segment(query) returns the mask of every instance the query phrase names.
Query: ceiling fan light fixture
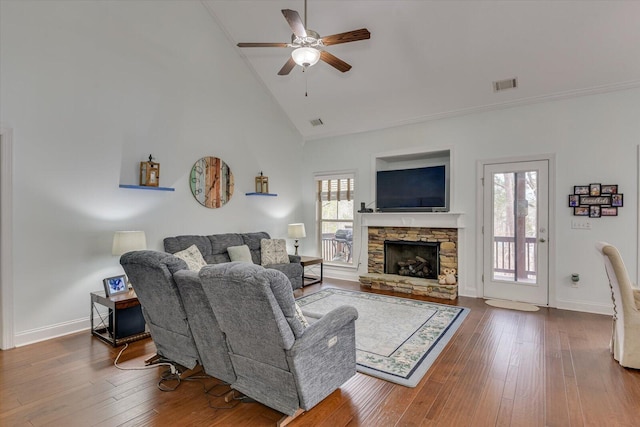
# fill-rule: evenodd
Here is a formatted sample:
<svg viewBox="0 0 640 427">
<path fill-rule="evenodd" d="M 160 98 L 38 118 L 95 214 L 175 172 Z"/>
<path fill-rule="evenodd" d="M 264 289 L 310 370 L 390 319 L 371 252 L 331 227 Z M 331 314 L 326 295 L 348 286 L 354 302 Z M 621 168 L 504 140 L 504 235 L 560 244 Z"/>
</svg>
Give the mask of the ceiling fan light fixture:
<svg viewBox="0 0 640 427">
<path fill-rule="evenodd" d="M 315 65 L 319 60 L 321 54 L 319 50 L 311 47 L 299 47 L 292 51 L 291 55 L 293 59 L 296 64 L 303 67 L 307 67 Z"/>
</svg>

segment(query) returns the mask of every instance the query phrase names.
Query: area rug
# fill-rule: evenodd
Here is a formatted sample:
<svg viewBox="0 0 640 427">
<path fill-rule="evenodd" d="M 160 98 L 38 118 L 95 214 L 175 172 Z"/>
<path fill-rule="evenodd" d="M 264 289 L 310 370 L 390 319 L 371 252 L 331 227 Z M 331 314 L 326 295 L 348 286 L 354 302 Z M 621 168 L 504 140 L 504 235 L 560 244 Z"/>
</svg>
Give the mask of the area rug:
<svg viewBox="0 0 640 427">
<path fill-rule="evenodd" d="M 495 307 L 516 310 L 521 311 L 525 311 L 534 312 L 539 310 L 539 307 L 531 304 L 512 301 L 502 300 L 496 300 L 490 299 L 485 301 L 486 304 Z"/>
<path fill-rule="evenodd" d="M 317 318 L 340 306 L 348 305 L 356 308 L 359 316 L 355 323 L 356 335 L 356 368 L 360 372 L 409 387 L 415 387 L 441 352 L 469 312 L 468 308 L 361 292 L 336 289 L 325 289 L 316 293 L 296 299 L 306 317 Z"/>
</svg>

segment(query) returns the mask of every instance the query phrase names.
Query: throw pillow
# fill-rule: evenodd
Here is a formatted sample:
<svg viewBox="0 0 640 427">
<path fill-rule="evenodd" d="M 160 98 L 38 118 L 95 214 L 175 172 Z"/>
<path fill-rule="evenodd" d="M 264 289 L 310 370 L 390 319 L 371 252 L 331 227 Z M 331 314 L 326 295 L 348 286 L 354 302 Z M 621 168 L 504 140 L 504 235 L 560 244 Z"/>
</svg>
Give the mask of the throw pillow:
<svg viewBox="0 0 640 427">
<path fill-rule="evenodd" d="M 182 251 L 176 252 L 174 255 L 179 258 L 186 262 L 189 270 L 199 271 L 206 263 L 201 253 L 195 244 Z"/>
<path fill-rule="evenodd" d="M 250 251 L 248 245 L 243 245 L 239 246 L 232 246 L 227 248 L 228 253 L 231 261 L 237 261 L 244 262 L 253 263 Z"/>
<path fill-rule="evenodd" d="M 303 326 L 305 328 L 309 327 L 309 324 L 297 302 L 295 304 L 295 316 L 300 322 Z"/>
<path fill-rule="evenodd" d="M 290 262 L 286 249 L 286 243 L 284 239 L 261 239 L 261 265 L 266 266 L 276 264 L 284 264 Z"/>
</svg>

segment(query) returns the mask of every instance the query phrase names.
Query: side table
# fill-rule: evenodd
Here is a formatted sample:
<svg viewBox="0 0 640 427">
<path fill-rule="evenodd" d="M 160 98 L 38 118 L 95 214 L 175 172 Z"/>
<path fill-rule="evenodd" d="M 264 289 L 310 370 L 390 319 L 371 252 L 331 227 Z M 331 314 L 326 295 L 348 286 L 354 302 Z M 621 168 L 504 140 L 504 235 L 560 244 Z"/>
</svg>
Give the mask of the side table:
<svg viewBox="0 0 640 427">
<path fill-rule="evenodd" d="M 303 287 L 309 285 L 323 282 L 323 258 L 319 257 L 301 256 L 300 262 L 303 268 Z M 313 265 L 317 265 L 318 263 L 320 266 L 320 277 L 312 276 L 305 276 L 304 271 L 305 267 Z"/>
<path fill-rule="evenodd" d="M 91 312 L 90 316 L 91 330 L 91 334 L 114 347 L 130 342 L 146 338 L 151 335 L 148 331 L 141 311 L 141 307 L 134 290 L 130 290 L 126 293 L 118 294 L 110 297 L 106 297 L 104 291 L 91 292 Z M 108 308 L 108 313 L 106 316 L 99 311 L 99 305 Z M 99 319 L 99 322 L 95 322 L 94 319 Z"/>
</svg>

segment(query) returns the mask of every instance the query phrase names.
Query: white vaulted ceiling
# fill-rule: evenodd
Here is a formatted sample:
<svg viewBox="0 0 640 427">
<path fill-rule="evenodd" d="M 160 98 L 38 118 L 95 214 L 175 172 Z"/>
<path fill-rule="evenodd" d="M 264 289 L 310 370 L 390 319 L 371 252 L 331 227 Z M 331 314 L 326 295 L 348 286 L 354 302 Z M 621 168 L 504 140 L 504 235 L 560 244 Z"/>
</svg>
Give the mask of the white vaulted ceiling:
<svg viewBox="0 0 640 427">
<path fill-rule="evenodd" d="M 298 66 L 287 76 L 276 75 L 290 55 L 291 48 L 235 48 L 270 92 L 306 140 L 377 129 L 437 118 L 546 100 L 640 86 L 640 1 L 503 1 L 307 0 L 307 27 L 324 36 L 364 28 L 371 32 L 371 39 L 326 47 L 328 51 L 354 67 L 344 74 L 321 61 L 303 74 Z M 291 31 L 280 9 L 296 9 L 304 20 L 304 0 L 257 0 L 247 1 L 205 0 L 204 3 L 227 34 L 232 45 L 241 42 L 290 42 Z M 519 88 L 495 93 L 491 82 L 516 76 Z M 325 125 L 313 127 L 309 121 L 320 117 Z"/>
</svg>

